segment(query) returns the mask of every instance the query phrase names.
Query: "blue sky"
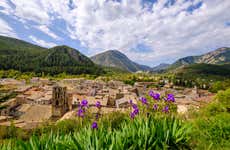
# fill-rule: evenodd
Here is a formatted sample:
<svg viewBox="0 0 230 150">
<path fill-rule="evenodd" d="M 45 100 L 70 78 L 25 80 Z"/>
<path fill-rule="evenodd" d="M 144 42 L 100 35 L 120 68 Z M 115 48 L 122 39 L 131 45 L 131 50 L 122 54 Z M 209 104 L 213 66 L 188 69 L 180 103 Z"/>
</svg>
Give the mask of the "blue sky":
<svg viewBox="0 0 230 150">
<path fill-rule="evenodd" d="M 138 63 L 153 66 L 163 63 L 171 63 L 179 58 L 190 55 L 199 55 L 217 48 L 230 46 L 230 13 L 228 13 L 230 6 L 230 0 L 134 0 L 31 0 L 27 1 L 23 0 L 0 0 L 0 35 L 14 37 L 45 47 L 52 47 L 58 45 L 67 45 L 77 49 L 87 56 L 91 56 L 98 53 L 111 49 L 117 49 L 124 53 L 130 58 Z"/>
</svg>

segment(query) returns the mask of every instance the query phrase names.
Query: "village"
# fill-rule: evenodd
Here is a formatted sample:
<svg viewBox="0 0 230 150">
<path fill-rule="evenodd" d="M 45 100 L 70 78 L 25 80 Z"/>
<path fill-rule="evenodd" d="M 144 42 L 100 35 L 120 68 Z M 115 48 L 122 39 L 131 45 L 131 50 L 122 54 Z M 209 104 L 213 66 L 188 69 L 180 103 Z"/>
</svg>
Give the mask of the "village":
<svg viewBox="0 0 230 150">
<path fill-rule="evenodd" d="M 162 88 L 151 88 L 151 85 L 158 84 L 158 82 L 136 82 L 133 86 L 125 84 L 120 81 L 111 81 L 105 82 L 101 80 L 87 80 L 82 78 L 70 79 L 65 79 L 58 81 L 52 81 L 52 80 L 35 77 L 33 77 L 28 84 L 24 80 L 8 79 L 1 79 L 0 82 L 1 87 L 7 87 L 5 91 L 10 92 L 15 94 L 15 96 L 4 102 L 0 102 L 0 125 L 10 126 L 13 122 L 16 127 L 27 129 L 33 128 L 45 121 L 57 121 L 65 119 L 69 119 L 76 116 L 77 109 L 81 101 L 84 99 L 88 100 L 90 109 L 92 112 L 96 111 L 95 104 L 98 100 L 102 106 L 102 113 L 107 113 L 117 111 L 126 111 L 129 107 L 129 101 L 131 100 L 136 104 L 140 97 L 146 95 L 150 89 L 163 95 L 167 93 L 172 93 L 175 95 L 178 113 L 186 113 L 191 107 L 198 108 L 203 104 L 209 101 L 213 95 L 207 91 L 198 89 L 196 87 L 192 88 L 184 88 L 180 89 L 172 84 L 165 81 L 166 83 Z M 3 91 L 0 91 L 3 95 Z"/>
</svg>

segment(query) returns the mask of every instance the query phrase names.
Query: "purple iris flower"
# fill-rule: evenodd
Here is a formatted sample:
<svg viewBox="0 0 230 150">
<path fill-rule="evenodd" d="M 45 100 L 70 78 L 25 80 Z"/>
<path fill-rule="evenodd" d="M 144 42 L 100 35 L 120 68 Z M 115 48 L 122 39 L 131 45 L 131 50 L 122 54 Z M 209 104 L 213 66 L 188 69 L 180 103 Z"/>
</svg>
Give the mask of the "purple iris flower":
<svg viewBox="0 0 230 150">
<path fill-rule="evenodd" d="M 96 120 L 97 119 L 99 118 L 99 114 L 97 113 L 95 116 Z"/>
<path fill-rule="evenodd" d="M 81 105 L 83 107 L 88 107 L 88 101 L 86 100 L 82 100 Z"/>
<path fill-rule="evenodd" d="M 175 102 L 175 98 L 173 94 L 168 94 L 167 97 L 167 101 Z"/>
<path fill-rule="evenodd" d="M 137 108 L 136 109 L 135 108 L 133 112 L 136 116 L 139 112 L 139 109 Z"/>
<path fill-rule="evenodd" d="M 154 104 L 153 107 L 154 110 L 157 110 L 158 109 L 158 105 L 156 104 Z"/>
<path fill-rule="evenodd" d="M 153 97 L 154 95 L 154 93 L 151 89 L 149 92 L 149 96 Z"/>
<path fill-rule="evenodd" d="M 160 98 L 160 94 L 159 93 L 155 93 L 153 96 L 153 97 L 155 100 L 159 100 Z"/>
<path fill-rule="evenodd" d="M 138 109 L 138 106 L 136 104 L 132 104 L 132 108 L 134 109 Z"/>
<path fill-rule="evenodd" d="M 128 102 L 131 104 L 133 104 L 133 101 L 131 100 Z"/>
<path fill-rule="evenodd" d="M 141 97 L 141 100 L 143 104 L 147 104 L 147 99 L 143 97 Z"/>
<path fill-rule="evenodd" d="M 101 104 L 98 100 L 95 105 L 97 108 L 101 108 Z"/>
<path fill-rule="evenodd" d="M 166 113 L 170 112 L 169 111 L 169 106 L 165 106 L 163 110 L 162 111 Z"/>
<path fill-rule="evenodd" d="M 97 122 L 93 122 L 91 127 L 93 128 L 91 129 L 97 129 L 98 127 L 98 126 Z"/>
<path fill-rule="evenodd" d="M 78 116 L 80 117 L 84 117 L 84 110 L 80 108 L 77 113 Z"/>
<path fill-rule="evenodd" d="M 134 119 L 135 115 L 135 113 L 133 112 L 130 113 L 130 118 L 133 119 Z"/>
</svg>

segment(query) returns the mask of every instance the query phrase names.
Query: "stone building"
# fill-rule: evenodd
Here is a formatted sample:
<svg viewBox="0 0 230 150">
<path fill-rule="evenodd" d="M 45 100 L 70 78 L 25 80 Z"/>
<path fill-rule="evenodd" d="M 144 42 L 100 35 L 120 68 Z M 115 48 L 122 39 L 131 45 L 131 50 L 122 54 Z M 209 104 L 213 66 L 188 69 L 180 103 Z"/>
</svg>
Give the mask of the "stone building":
<svg viewBox="0 0 230 150">
<path fill-rule="evenodd" d="M 69 97 L 67 93 L 67 88 L 65 87 L 55 86 L 54 88 L 53 86 L 52 102 L 52 116 L 55 117 L 60 117 L 64 115 L 64 113 L 66 113 L 69 109 Z"/>
</svg>

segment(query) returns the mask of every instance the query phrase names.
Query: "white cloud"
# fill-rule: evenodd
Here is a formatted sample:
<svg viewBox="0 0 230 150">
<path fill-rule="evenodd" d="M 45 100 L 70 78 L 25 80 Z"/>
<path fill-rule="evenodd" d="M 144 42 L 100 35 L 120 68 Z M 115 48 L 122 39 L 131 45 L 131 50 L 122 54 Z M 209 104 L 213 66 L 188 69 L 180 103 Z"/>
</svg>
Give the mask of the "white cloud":
<svg viewBox="0 0 230 150">
<path fill-rule="evenodd" d="M 206 51 L 219 46 L 230 46 L 229 39 L 230 41 L 230 29 L 224 25 L 225 21 L 230 20 L 230 13 L 226 13 L 230 7 L 230 3 L 229 0 L 211 0 L 213 1 L 204 0 L 202 6 L 192 12 L 185 11 L 191 6 L 198 4 L 202 0 L 188 1 L 178 0 L 173 6 L 163 7 L 167 0 L 159 1 L 153 5 L 150 11 L 144 8 L 140 0 L 124 0 L 120 3 L 113 1 L 98 1 L 100 0 L 82 1 L 80 0 L 76 2 L 77 7 L 74 12 L 76 15 L 74 19 L 77 21 L 73 24 L 69 24 L 72 26 L 71 35 L 83 42 L 91 49 L 119 49 L 128 54 L 131 58 L 140 62 L 148 61 L 154 63 L 158 63 L 164 56 L 173 59 L 188 55 L 192 55 Z M 135 47 L 138 43 L 142 43 L 151 48 L 152 53 L 136 53 L 136 51 L 132 51 L 132 47 Z"/>
<path fill-rule="evenodd" d="M 48 47 L 48 48 L 56 46 L 56 44 L 51 42 L 47 42 L 43 40 L 37 38 L 31 35 L 28 37 L 34 42 L 39 45 L 44 47 Z"/>
<path fill-rule="evenodd" d="M 50 15 L 49 17 L 48 11 L 45 10 L 41 4 L 39 0 L 31 0 L 27 1 L 23 0 L 11 0 L 15 8 L 14 9 L 12 13 L 17 17 L 22 20 L 24 21 L 26 20 L 33 21 L 40 24 L 48 24 L 50 20 Z"/>
<path fill-rule="evenodd" d="M 110 49 L 117 49 L 122 51 L 127 54 L 130 58 L 142 63 L 147 63 L 151 65 L 159 63 L 163 61 L 171 61 L 184 56 L 198 54 L 223 46 L 230 46 L 230 27 L 225 26 L 225 22 L 230 20 L 230 13 L 228 13 L 230 6 L 230 0 L 177 0 L 172 6 L 164 7 L 168 0 L 160 0 L 152 5 L 149 3 L 143 4 L 143 0 L 123 0 L 120 2 L 109 0 L 72 0 L 72 2 L 65 0 L 32 0 L 28 1 L 22 0 L 10 0 L 15 5 L 15 9 L 8 11 L 19 19 L 26 21 L 34 21 L 44 33 L 56 39 L 57 35 L 49 30 L 56 26 L 51 23 L 58 18 L 64 20 L 67 25 L 66 31 L 68 32 L 67 36 L 71 38 L 80 40 L 82 44 L 90 49 L 92 54 L 94 54 L 100 51 Z M 138 44 L 143 44 L 151 49 L 147 53 L 138 53 L 132 49 Z M 189 7 L 197 5 L 199 2 L 203 2 L 201 7 L 191 12 L 186 11 Z"/>
<path fill-rule="evenodd" d="M 18 37 L 14 30 L 13 30 L 7 22 L 0 18 L 0 35 L 12 37 L 17 38 Z"/>
<path fill-rule="evenodd" d="M 57 40 L 61 39 L 53 32 L 45 25 L 39 25 L 41 26 L 37 26 L 36 28 L 48 35 L 53 38 Z"/>
<path fill-rule="evenodd" d="M 1 0 L 0 3 L 0 12 L 5 13 L 3 14 L 8 14 L 9 15 L 12 10 L 10 5 L 8 1 Z"/>
</svg>

